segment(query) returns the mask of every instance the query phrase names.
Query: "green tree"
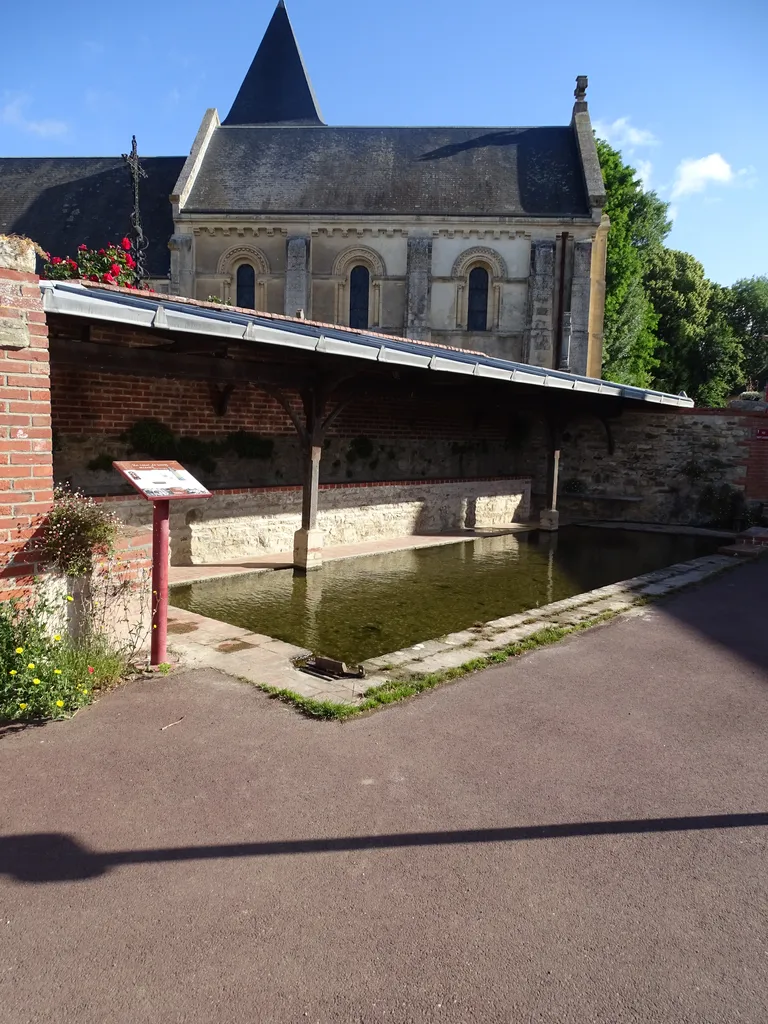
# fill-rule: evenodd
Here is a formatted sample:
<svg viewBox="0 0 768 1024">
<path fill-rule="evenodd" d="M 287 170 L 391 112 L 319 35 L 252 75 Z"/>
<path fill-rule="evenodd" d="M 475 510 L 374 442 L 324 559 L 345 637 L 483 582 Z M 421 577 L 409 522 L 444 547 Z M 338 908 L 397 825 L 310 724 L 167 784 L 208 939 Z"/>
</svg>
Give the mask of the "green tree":
<svg viewBox="0 0 768 1024">
<path fill-rule="evenodd" d="M 744 373 L 750 387 L 756 389 L 764 387 L 768 381 L 768 277 L 761 276 L 737 281 L 729 290 L 725 303 L 725 315 L 731 328 L 743 347 L 744 353 Z"/>
<path fill-rule="evenodd" d="M 699 405 L 722 406 L 743 380 L 743 352 L 741 344 L 729 321 L 729 296 L 727 290 L 707 280 L 702 264 L 689 254 L 670 249 L 658 249 L 649 260 L 645 278 L 647 292 L 658 318 L 658 365 L 654 374 L 654 384 L 661 389 L 673 393 L 685 392 Z"/>
<path fill-rule="evenodd" d="M 655 351 L 658 346 L 656 335 L 657 316 L 646 293 L 643 280 L 650 259 L 662 246 L 671 226 L 667 218 L 668 206 L 653 193 L 645 191 L 633 168 L 624 162 L 620 154 L 601 139 L 596 141 L 606 189 L 606 212 L 611 220 L 606 259 L 606 306 L 605 310 L 603 375 L 609 379 L 640 386 L 649 386 L 656 363 Z"/>
</svg>

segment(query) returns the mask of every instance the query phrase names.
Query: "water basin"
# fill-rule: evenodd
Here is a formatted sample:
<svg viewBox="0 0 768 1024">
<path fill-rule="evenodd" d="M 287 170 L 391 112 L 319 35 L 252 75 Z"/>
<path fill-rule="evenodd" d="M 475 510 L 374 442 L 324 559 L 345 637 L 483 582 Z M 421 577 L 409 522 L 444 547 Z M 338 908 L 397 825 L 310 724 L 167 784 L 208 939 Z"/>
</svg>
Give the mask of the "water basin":
<svg viewBox="0 0 768 1024">
<path fill-rule="evenodd" d="M 536 607 L 679 562 L 713 553 L 723 541 L 712 537 L 682 536 L 570 526 L 552 534 L 535 531 L 479 539 L 446 545 L 327 562 L 321 569 L 301 577 L 289 569 L 182 585 L 171 589 L 171 605 L 311 649 L 316 653 L 355 663 L 480 623 Z"/>
</svg>

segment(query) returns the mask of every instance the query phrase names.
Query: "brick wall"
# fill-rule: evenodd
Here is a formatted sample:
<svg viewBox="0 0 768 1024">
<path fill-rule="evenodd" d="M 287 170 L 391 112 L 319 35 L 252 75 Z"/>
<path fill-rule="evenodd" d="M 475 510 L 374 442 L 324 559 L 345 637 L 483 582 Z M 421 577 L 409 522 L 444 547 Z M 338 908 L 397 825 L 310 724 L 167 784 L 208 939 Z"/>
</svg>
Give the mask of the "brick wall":
<svg viewBox="0 0 768 1024">
<path fill-rule="evenodd" d="M 0 238 L 0 599 L 23 593 L 41 568 L 36 548 L 37 521 L 52 503 L 52 461 L 48 337 L 38 280 L 34 272 L 34 252 L 28 240 Z"/>
</svg>

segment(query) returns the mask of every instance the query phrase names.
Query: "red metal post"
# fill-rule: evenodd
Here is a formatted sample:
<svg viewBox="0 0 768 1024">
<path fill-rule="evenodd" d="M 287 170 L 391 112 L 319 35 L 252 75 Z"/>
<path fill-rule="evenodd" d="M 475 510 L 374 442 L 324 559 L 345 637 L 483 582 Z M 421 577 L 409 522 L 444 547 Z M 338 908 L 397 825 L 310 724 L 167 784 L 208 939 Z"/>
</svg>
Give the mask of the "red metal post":
<svg viewBox="0 0 768 1024">
<path fill-rule="evenodd" d="M 169 535 L 169 518 L 170 502 L 166 500 L 155 500 L 153 505 L 152 592 L 152 615 L 151 664 L 155 666 L 166 662 L 167 638 Z"/>
</svg>

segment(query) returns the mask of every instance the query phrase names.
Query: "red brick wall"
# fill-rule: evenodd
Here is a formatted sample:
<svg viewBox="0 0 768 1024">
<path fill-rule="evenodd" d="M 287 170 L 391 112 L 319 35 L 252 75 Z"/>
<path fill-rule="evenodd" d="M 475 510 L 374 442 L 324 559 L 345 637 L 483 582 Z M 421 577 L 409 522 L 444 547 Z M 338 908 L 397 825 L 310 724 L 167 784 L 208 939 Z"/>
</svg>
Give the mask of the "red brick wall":
<svg viewBox="0 0 768 1024">
<path fill-rule="evenodd" d="M 746 444 L 746 472 L 744 482 L 746 498 L 768 503 L 768 416 L 763 416 L 764 426 L 756 418 L 753 423 L 750 437 Z"/>
<path fill-rule="evenodd" d="M 281 406 L 273 399 L 251 386 L 238 387 L 232 395 L 225 415 L 217 416 L 207 382 L 163 379 L 86 372 L 57 368 L 54 363 L 52 374 L 52 401 L 55 431 L 62 434 L 118 436 L 138 420 L 149 417 L 159 419 L 178 434 L 204 438 L 224 436 L 239 429 L 264 436 L 295 435 L 294 427 Z M 374 399 L 361 396 L 335 422 L 329 433 L 336 436 L 351 437 L 363 435 L 379 438 L 444 438 L 455 440 L 477 436 L 466 407 L 452 408 L 436 400 Z M 504 438 L 503 426 L 484 423 L 481 436 Z M 299 396 L 292 396 L 297 406 Z"/>
<path fill-rule="evenodd" d="M 41 568 L 35 546 L 36 523 L 40 515 L 49 509 L 52 499 L 52 469 L 48 334 L 38 281 L 36 275 L 0 267 L 0 320 L 26 322 L 30 347 L 20 348 L 5 347 L 0 339 L 0 599 L 24 592 Z"/>
</svg>

